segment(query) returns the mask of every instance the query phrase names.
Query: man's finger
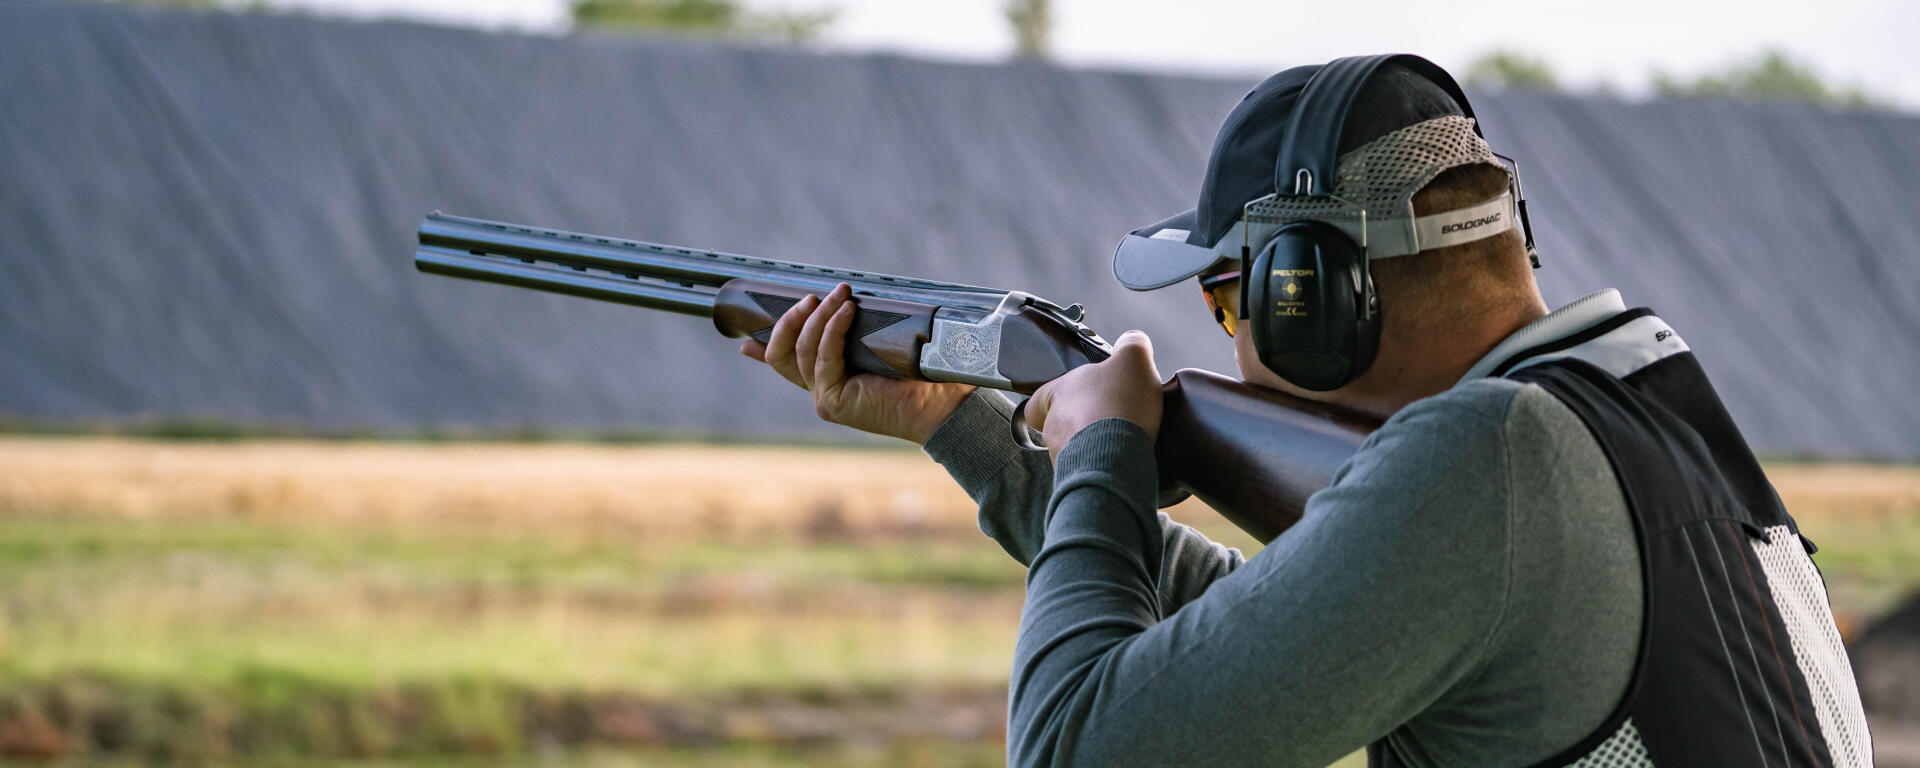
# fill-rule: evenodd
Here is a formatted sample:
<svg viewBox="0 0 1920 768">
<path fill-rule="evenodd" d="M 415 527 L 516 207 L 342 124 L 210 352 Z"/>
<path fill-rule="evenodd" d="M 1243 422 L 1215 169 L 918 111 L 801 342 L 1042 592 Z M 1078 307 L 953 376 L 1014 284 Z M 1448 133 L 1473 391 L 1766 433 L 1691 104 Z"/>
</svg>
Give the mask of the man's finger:
<svg viewBox="0 0 1920 768">
<path fill-rule="evenodd" d="M 1123 350 L 1133 354 L 1145 354 L 1150 358 L 1153 352 L 1151 341 L 1144 332 L 1137 330 L 1130 330 L 1123 333 L 1114 344 L 1116 356 Z"/>
<path fill-rule="evenodd" d="M 1115 343 L 1114 357 L 1126 360 L 1128 364 L 1142 368 L 1151 373 L 1157 378 L 1157 367 L 1154 361 L 1153 347 L 1150 338 L 1142 331 L 1130 330 L 1120 336 Z"/>
<path fill-rule="evenodd" d="M 845 299 L 841 289 L 846 285 L 842 284 L 828 293 L 802 325 L 795 346 L 799 374 L 809 390 L 813 389 L 813 376 L 817 361 L 819 344 L 827 321 Z"/>
<path fill-rule="evenodd" d="M 1035 430 L 1044 432 L 1044 425 L 1054 392 L 1054 382 L 1048 382 L 1035 391 L 1027 400 L 1024 414 L 1028 426 Z"/>
<path fill-rule="evenodd" d="M 1026 401 L 1024 414 L 1027 428 L 1046 436 L 1045 446 L 1050 458 L 1056 460 L 1066 440 L 1055 440 L 1053 436 L 1046 435 L 1046 425 L 1056 392 L 1055 384 L 1061 380 L 1057 379 L 1042 386 Z"/>
<path fill-rule="evenodd" d="M 845 352 L 845 337 L 856 313 L 855 302 L 848 301 L 841 304 L 825 324 L 817 358 L 813 381 L 816 392 L 836 390 L 842 383 L 846 375 Z"/>
<path fill-rule="evenodd" d="M 785 378 L 804 389 L 808 387 L 798 372 L 795 356 L 795 344 L 799 333 L 817 301 L 810 294 L 791 307 L 777 320 L 764 350 L 763 359 Z"/>
<path fill-rule="evenodd" d="M 745 356 L 763 363 L 767 361 L 765 356 L 767 348 L 765 344 L 752 338 L 745 339 L 740 348 L 740 352 Z"/>
</svg>

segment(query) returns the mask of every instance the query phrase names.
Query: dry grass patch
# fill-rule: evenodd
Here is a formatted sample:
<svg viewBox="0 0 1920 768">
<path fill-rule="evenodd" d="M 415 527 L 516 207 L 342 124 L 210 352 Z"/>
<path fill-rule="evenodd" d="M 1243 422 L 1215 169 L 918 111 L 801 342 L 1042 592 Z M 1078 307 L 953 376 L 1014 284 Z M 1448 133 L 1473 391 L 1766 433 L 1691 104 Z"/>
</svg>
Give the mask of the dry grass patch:
<svg viewBox="0 0 1920 768">
<path fill-rule="evenodd" d="M 778 447 L 724 447 L 689 445 L 468 444 L 280 441 L 201 443 L 98 438 L 15 438 L 0 438 L 0 514 L 47 513 L 151 519 L 226 519 L 567 527 L 604 534 L 727 538 L 768 534 L 974 532 L 974 506 L 937 465 L 919 452 Z"/>
<path fill-rule="evenodd" d="M 1767 474 L 1790 512 L 1797 517 L 1820 523 L 1920 516 L 1920 466 L 1895 464 L 1773 464 L 1766 467 Z"/>
</svg>

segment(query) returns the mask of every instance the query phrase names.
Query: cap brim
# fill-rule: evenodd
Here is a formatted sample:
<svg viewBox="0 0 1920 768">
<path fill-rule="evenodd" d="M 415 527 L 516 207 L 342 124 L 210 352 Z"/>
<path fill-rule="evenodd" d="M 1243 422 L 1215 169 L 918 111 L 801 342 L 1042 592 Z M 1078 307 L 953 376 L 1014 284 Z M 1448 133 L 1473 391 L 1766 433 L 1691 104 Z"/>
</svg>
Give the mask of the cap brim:
<svg viewBox="0 0 1920 768">
<path fill-rule="evenodd" d="M 1117 280 L 1128 289 L 1142 291 L 1158 289 L 1198 275 L 1214 264 L 1220 258 L 1213 247 L 1189 243 L 1194 234 L 1197 211 L 1190 210 L 1131 233 L 1123 238 L 1114 255 L 1113 272 Z"/>
</svg>

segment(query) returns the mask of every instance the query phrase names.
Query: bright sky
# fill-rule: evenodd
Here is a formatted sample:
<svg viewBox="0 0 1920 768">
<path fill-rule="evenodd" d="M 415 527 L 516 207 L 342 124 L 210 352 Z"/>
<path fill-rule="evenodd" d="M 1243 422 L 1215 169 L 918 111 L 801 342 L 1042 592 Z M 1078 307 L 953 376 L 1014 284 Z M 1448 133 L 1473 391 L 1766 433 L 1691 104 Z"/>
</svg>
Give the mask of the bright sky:
<svg viewBox="0 0 1920 768">
<path fill-rule="evenodd" d="M 1825 0 L 1819 3 L 1776 0 L 1610 0 L 1604 2 L 1553 0 L 1467 0 L 1452 3 L 1387 0 L 1353 3 L 1287 0 L 1054 0 L 1055 58 L 1068 64 L 1261 76 L 1286 67 L 1360 53 L 1395 51 L 1419 53 L 1458 73 L 1480 52 L 1501 47 L 1546 59 L 1573 88 L 1608 84 L 1624 94 L 1643 93 L 1652 70 L 1689 75 L 1715 70 L 1767 48 L 1778 48 L 1813 66 L 1832 83 L 1856 84 L 1911 109 L 1920 107 L 1920 47 L 1912 39 L 1920 29 L 1920 3 L 1909 0 Z M 997 0 L 747 0 L 752 7 L 802 10 L 838 7 L 841 13 L 824 38 L 833 49 L 882 50 L 961 60 L 991 60 L 1007 56 L 1013 41 Z M 398 16 L 483 26 L 552 31 L 566 28 L 565 0 L 277 0 L 274 4 L 356 16 Z"/>
</svg>

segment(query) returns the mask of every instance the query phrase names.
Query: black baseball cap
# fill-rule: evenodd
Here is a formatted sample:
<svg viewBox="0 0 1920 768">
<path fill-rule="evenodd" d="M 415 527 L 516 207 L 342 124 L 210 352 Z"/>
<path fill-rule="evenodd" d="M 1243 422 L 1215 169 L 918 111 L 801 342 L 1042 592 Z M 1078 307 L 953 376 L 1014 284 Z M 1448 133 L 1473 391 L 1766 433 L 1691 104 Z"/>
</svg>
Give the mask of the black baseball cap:
<svg viewBox="0 0 1920 768">
<path fill-rule="evenodd" d="M 1216 137 L 1200 192 L 1197 207 L 1128 234 L 1114 254 L 1113 271 L 1118 281 L 1131 290 L 1144 291 L 1164 287 L 1197 275 L 1224 259 L 1239 259 L 1238 247 L 1221 248 L 1221 240 L 1241 217 L 1246 203 L 1274 193 L 1275 165 L 1298 97 L 1321 65 L 1309 65 L 1284 70 L 1255 86 L 1228 115 Z M 1387 63 L 1363 86 L 1344 122 L 1338 151 L 1341 156 L 1387 133 L 1437 117 L 1466 114 L 1447 92 L 1429 79 L 1397 63 Z"/>
</svg>

